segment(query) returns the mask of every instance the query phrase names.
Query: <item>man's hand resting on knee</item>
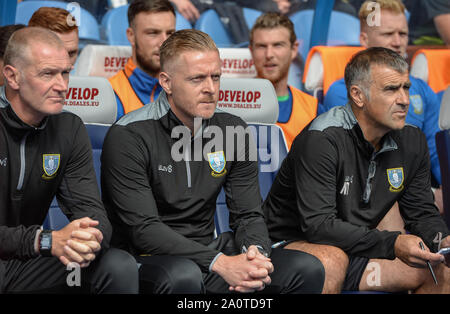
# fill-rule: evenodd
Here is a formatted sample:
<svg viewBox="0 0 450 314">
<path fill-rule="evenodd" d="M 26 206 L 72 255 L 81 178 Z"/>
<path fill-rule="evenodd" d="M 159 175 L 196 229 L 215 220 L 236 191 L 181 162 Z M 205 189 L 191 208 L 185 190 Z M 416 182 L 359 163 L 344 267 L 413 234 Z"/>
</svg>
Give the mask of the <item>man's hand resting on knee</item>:
<svg viewBox="0 0 450 314">
<path fill-rule="evenodd" d="M 271 260 L 260 253 L 256 246 L 251 245 L 247 252 L 234 256 L 221 255 L 213 265 L 212 270 L 221 276 L 230 286 L 230 290 L 245 293 L 264 290 L 265 286 L 271 284 L 271 279 L 269 274 L 273 272 L 274 268 Z"/>
<path fill-rule="evenodd" d="M 74 220 L 62 229 L 57 231 L 52 231 L 52 255 L 58 257 L 61 262 L 66 265 L 72 262 L 78 263 L 82 268 L 88 266 L 96 257 L 95 253 L 100 250 L 103 237 L 102 232 L 95 227 L 100 223 L 87 217 L 75 220 Z"/>
</svg>

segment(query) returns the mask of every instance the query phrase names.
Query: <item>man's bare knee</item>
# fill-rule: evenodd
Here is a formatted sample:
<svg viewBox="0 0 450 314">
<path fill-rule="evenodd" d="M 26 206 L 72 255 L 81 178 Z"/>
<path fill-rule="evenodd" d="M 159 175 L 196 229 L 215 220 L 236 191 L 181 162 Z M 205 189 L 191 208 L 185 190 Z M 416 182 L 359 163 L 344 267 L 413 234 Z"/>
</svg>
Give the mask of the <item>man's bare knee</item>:
<svg viewBox="0 0 450 314">
<path fill-rule="evenodd" d="M 325 271 L 325 276 L 324 293 L 339 293 L 344 281 L 349 261 L 347 254 L 341 249 L 330 245 L 314 244 L 306 242 L 299 241 L 291 243 L 284 248 L 289 249 L 299 250 L 315 256 L 320 260 L 324 267 Z"/>
<path fill-rule="evenodd" d="M 363 274 L 359 287 L 360 291 L 382 291 L 395 292 L 411 290 L 413 291 L 421 287 L 430 275 L 427 271 L 427 269 L 415 268 L 408 266 L 398 259 L 393 260 L 370 260 Z"/>
</svg>

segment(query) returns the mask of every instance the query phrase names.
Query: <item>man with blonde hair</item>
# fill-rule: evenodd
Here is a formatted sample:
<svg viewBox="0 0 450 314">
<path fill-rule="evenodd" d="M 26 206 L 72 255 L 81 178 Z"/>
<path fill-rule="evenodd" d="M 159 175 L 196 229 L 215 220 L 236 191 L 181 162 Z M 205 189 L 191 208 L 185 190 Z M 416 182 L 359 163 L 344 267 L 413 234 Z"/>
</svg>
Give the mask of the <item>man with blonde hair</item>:
<svg viewBox="0 0 450 314">
<path fill-rule="evenodd" d="M 394 51 L 406 58 L 406 50 L 408 43 L 408 26 L 405 14 L 405 7 L 400 0 L 379 0 L 375 1 L 365 1 L 361 7 L 359 14 L 361 28 L 360 39 L 361 45 L 366 48 L 373 47 L 384 47 Z M 439 130 L 438 120 L 439 116 L 440 104 L 438 97 L 428 85 L 423 81 L 410 75 L 411 85 L 409 96 L 411 105 L 407 114 L 406 122 L 416 126 L 425 133 L 427 140 L 431 163 L 431 170 L 434 180 L 435 194 L 436 204 L 442 213 L 443 207 L 442 203 L 441 176 L 439 161 L 436 148 L 435 135 Z M 343 78 L 333 83 L 325 96 L 324 103 L 325 110 L 328 110 L 335 106 L 347 104 L 348 97 Z"/>
<path fill-rule="evenodd" d="M 28 26 L 42 27 L 50 30 L 58 36 L 63 42 L 65 48 L 68 52 L 71 64 L 74 65 L 78 56 L 79 44 L 78 27 L 74 18 L 70 13 L 70 12 L 64 9 L 55 7 L 41 7 L 35 12 L 33 14 L 28 24 Z"/>
<path fill-rule="evenodd" d="M 212 39 L 201 31 L 188 29 L 175 32 L 162 45 L 160 51 L 161 72 L 158 77 L 163 90 L 156 101 L 126 115 L 112 126 L 104 142 L 102 157 L 102 187 L 104 203 L 114 227 L 113 244 L 134 254 L 140 265 L 140 281 L 141 293 L 216 293 L 260 291 L 278 293 L 320 293 L 323 283 L 323 267 L 317 259 L 306 253 L 272 248 L 262 212 L 258 181 L 258 166 L 256 160 L 251 160 L 255 146 L 247 132 L 241 145 L 237 145 L 242 141 L 233 141 L 231 146 L 223 137 L 214 139 L 222 142 L 221 148 L 209 145 L 203 139 L 219 133 L 225 135 L 230 128 L 246 129 L 246 125 L 240 118 L 216 109 L 219 93 L 221 62 L 218 50 Z M 230 226 L 234 232 L 224 232 L 214 239 L 214 217 L 217 197 L 223 186 L 230 212 Z"/>
</svg>

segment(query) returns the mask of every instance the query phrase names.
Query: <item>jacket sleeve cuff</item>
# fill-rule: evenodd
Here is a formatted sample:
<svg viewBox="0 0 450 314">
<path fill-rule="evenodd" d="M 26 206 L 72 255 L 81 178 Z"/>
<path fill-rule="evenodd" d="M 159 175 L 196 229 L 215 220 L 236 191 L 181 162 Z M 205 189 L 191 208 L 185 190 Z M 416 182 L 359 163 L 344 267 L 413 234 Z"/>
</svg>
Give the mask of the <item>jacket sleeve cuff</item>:
<svg viewBox="0 0 450 314">
<path fill-rule="evenodd" d="M 36 230 L 36 233 L 34 241 L 34 252 L 37 254 L 39 254 L 39 238 L 41 231 L 42 233 L 43 227 L 42 225 L 40 228 Z"/>
<path fill-rule="evenodd" d="M 222 255 L 224 254 L 221 252 L 219 252 L 214 258 L 210 264 L 209 267 L 209 272 L 212 272 L 212 268 L 217 259 Z"/>
</svg>

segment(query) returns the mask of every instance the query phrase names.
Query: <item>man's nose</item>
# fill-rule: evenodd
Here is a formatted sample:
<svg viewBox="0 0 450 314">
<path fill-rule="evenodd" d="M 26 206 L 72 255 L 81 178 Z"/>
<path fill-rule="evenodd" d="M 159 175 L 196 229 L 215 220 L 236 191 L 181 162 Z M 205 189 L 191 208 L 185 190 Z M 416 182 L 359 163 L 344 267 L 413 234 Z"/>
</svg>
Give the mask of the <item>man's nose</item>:
<svg viewBox="0 0 450 314">
<path fill-rule="evenodd" d="M 274 55 L 274 51 L 272 47 L 270 46 L 268 46 L 265 51 L 265 55 L 266 59 L 271 59 Z"/>
<path fill-rule="evenodd" d="M 68 78 L 65 78 L 63 74 L 61 73 L 57 75 L 55 79 L 54 89 L 55 89 L 60 92 L 67 92 L 68 88 Z"/>
<path fill-rule="evenodd" d="M 400 92 L 398 98 L 398 103 L 402 104 L 403 105 L 409 105 L 410 102 L 409 97 L 409 90 L 404 88 L 400 88 Z"/>
</svg>

